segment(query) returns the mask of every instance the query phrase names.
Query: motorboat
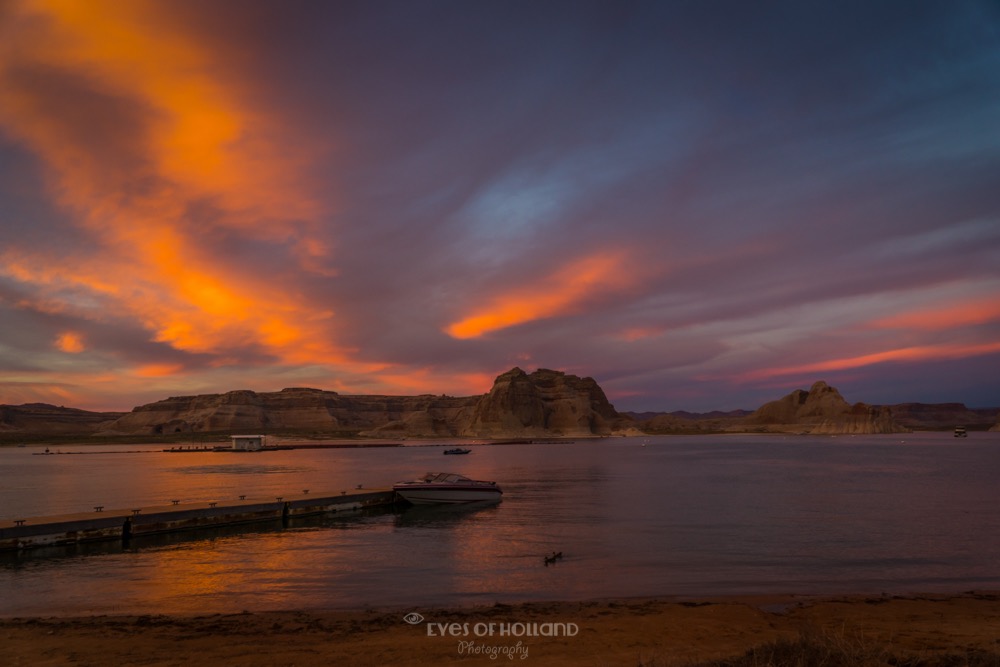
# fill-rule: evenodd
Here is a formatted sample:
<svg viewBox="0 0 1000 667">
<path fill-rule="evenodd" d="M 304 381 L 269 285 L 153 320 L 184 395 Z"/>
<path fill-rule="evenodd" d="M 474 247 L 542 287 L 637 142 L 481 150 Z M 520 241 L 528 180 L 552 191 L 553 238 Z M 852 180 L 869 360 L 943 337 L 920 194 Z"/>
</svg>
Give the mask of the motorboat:
<svg viewBox="0 0 1000 667">
<path fill-rule="evenodd" d="M 965 427 L 956 427 L 954 430 L 954 437 L 967 437 L 967 432 Z"/>
<path fill-rule="evenodd" d="M 460 474 L 443 472 L 437 473 L 431 472 L 416 480 L 399 482 L 393 485 L 393 490 L 410 503 L 418 505 L 427 504 L 446 504 L 484 502 L 499 502 L 503 492 L 496 482 L 473 480 Z"/>
<path fill-rule="evenodd" d="M 471 451 L 471 449 L 457 447 L 455 448 L 447 449 L 443 451 L 443 454 L 448 455 L 460 455 L 469 454 Z"/>
</svg>

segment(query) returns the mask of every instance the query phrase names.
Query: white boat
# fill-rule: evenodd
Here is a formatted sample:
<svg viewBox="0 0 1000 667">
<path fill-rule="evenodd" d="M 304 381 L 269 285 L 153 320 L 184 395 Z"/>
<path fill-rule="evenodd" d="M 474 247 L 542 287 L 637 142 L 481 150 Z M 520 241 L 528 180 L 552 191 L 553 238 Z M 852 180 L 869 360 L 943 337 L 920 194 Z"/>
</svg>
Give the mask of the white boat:
<svg viewBox="0 0 1000 667">
<path fill-rule="evenodd" d="M 394 483 L 393 490 L 406 500 L 413 504 L 467 503 L 478 502 L 496 502 L 501 499 L 502 491 L 496 482 L 475 480 L 456 473 L 435 473 L 431 472 L 416 480 Z"/>
</svg>

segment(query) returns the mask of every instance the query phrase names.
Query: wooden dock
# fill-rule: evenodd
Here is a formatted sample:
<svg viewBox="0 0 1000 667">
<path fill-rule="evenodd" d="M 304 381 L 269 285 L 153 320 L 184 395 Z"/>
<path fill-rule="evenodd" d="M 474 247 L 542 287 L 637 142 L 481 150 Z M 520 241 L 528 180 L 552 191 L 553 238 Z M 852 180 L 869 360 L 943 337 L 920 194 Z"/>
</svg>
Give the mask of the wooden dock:
<svg viewBox="0 0 1000 667">
<path fill-rule="evenodd" d="M 294 497 L 248 498 L 242 496 L 236 501 L 187 503 L 175 500 L 168 505 L 115 509 L 97 506 L 90 512 L 57 516 L 18 519 L 0 522 L 0 551 L 15 551 L 43 547 L 71 545 L 85 542 L 120 541 L 127 544 L 132 538 L 191 530 L 263 522 L 284 521 L 293 518 L 391 505 L 396 502 L 396 493 L 390 489 L 358 490 L 312 494 L 306 491 Z"/>
</svg>

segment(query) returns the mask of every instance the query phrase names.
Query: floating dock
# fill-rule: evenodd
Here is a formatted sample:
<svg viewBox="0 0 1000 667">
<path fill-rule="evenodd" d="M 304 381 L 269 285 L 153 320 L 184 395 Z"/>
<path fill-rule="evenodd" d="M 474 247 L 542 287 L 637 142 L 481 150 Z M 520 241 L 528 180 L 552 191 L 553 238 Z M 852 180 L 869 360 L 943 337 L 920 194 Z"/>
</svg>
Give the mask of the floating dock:
<svg viewBox="0 0 1000 667">
<path fill-rule="evenodd" d="M 127 545 L 132 538 L 191 530 L 264 522 L 283 521 L 293 518 L 392 505 L 396 502 L 396 493 L 390 489 L 359 490 L 311 494 L 305 490 L 294 498 L 282 497 L 249 499 L 242 495 L 237 501 L 186 503 L 174 499 L 169 505 L 123 509 L 106 509 L 102 506 L 95 506 L 92 512 L 55 516 L 0 521 L 0 551 L 16 551 L 35 548 L 72 545 L 85 542 L 120 541 Z"/>
</svg>

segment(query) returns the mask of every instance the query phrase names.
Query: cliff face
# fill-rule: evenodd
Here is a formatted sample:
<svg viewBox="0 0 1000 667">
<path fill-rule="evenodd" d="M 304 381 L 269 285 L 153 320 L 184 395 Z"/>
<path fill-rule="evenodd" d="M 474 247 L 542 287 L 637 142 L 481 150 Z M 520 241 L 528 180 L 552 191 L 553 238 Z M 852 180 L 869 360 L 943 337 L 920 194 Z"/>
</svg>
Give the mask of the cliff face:
<svg viewBox="0 0 1000 667">
<path fill-rule="evenodd" d="M 105 433 L 147 434 L 250 430 L 290 430 L 323 432 L 373 429 L 395 421 L 415 420 L 414 424 L 422 421 L 413 415 L 427 415 L 428 422 L 452 420 L 477 399 L 425 395 L 419 396 L 341 395 L 336 392 L 305 388 L 289 388 L 278 392 L 260 393 L 244 390 L 212 395 L 174 397 L 135 408 L 108 426 Z M 423 435 L 448 434 L 421 427 Z"/>
<path fill-rule="evenodd" d="M 540 369 L 529 375 L 519 368 L 515 368 L 496 378 L 493 389 L 479 400 L 472 414 L 470 423 L 463 428 L 462 435 L 477 437 L 526 437 L 552 435 L 577 437 L 581 436 L 608 435 L 622 419 L 607 399 L 603 391 L 592 378 L 583 378 L 547 369 Z"/>
<path fill-rule="evenodd" d="M 863 403 L 849 404 L 836 389 L 820 381 L 813 384 L 809 391 L 797 390 L 778 400 L 766 403 L 744 420 L 742 425 L 765 431 L 792 432 L 805 432 L 819 434 L 873 434 L 905 432 L 909 431 L 893 420 L 891 407 L 883 406 L 870 406 Z"/>
<path fill-rule="evenodd" d="M 297 388 L 268 393 L 257 393 L 243 390 L 214 395 L 174 397 L 136 408 L 106 427 L 104 433 L 133 434 L 159 434 L 220 431 L 292 430 L 321 432 L 355 431 L 370 437 L 476 437 L 499 438 L 608 435 L 621 419 L 595 381 L 543 368 L 531 374 L 516 368 L 497 377 L 492 391 L 483 396 L 463 397 L 433 396 L 348 396 L 322 390 Z"/>
</svg>

